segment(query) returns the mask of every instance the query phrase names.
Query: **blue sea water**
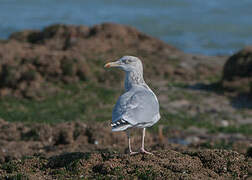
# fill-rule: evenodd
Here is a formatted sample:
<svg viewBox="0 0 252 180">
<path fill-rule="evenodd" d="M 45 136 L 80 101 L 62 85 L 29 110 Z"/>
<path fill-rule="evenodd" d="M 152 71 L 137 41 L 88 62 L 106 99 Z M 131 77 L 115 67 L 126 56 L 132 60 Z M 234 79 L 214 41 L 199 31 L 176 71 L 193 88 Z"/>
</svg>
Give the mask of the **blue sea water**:
<svg viewBox="0 0 252 180">
<path fill-rule="evenodd" d="M 209 55 L 222 55 L 231 54 L 247 45 L 252 45 L 252 0 L 180 0 L 0 0 L 0 38 L 5 39 L 13 32 L 25 29 L 40 29 L 51 24 L 58 23 L 92 25 L 104 22 L 112 22 L 130 25 L 148 34 L 156 37 L 186 52 L 193 53 L 199 53 Z"/>
</svg>

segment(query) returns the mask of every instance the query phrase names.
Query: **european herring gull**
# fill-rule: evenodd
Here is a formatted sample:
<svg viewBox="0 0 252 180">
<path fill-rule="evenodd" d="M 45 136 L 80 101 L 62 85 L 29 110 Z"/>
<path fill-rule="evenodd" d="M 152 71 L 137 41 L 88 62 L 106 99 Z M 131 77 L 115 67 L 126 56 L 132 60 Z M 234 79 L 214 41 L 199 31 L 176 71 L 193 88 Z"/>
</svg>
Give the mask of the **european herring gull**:
<svg viewBox="0 0 252 180">
<path fill-rule="evenodd" d="M 144 81 L 143 74 L 143 68 L 141 60 L 139 58 L 132 56 L 124 56 L 116 61 L 105 64 L 105 68 L 116 67 L 121 69 L 126 72 L 125 81 L 125 91 L 119 98 L 113 109 L 112 116 L 112 121 L 111 125 L 112 127 L 112 131 L 122 131 L 126 130 L 128 138 L 129 151 L 131 155 L 138 153 L 132 151 L 130 141 L 130 129 L 135 127 L 138 128 L 143 128 L 142 142 L 142 146 L 140 149 L 140 153 L 152 154 L 144 149 L 145 128 L 154 125 L 160 118 L 159 107 L 159 103 L 157 97 Z"/>
</svg>

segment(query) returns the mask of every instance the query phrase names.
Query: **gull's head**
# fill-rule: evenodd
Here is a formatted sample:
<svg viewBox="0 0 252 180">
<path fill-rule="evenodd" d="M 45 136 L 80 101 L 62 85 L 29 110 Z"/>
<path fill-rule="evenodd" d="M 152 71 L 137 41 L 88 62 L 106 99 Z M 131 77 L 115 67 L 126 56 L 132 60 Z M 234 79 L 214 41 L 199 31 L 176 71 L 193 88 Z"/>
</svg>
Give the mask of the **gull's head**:
<svg viewBox="0 0 252 180">
<path fill-rule="evenodd" d="M 143 72 L 143 68 L 141 60 L 139 58 L 132 56 L 123 56 L 123 57 L 114 62 L 110 62 L 104 65 L 106 66 L 103 67 L 107 68 L 116 67 L 121 69 L 127 72 L 136 71 L 143 73 L 141 72 Z"/>
</svg>

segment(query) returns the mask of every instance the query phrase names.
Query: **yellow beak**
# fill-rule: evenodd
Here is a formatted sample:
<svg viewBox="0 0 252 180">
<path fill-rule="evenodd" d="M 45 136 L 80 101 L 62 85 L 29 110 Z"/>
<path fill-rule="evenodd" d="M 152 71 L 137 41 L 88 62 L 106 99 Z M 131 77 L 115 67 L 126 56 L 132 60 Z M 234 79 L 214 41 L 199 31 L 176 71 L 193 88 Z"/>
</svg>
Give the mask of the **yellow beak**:
<svg viewBox="0 0 252 180">
<path fill-rule="evenodd" d="M 114 67 L 118 67 L 119 66 L 118 62 L 110 62 L 106 64 L 103 66 L 106 68 Z"/>
</svg>

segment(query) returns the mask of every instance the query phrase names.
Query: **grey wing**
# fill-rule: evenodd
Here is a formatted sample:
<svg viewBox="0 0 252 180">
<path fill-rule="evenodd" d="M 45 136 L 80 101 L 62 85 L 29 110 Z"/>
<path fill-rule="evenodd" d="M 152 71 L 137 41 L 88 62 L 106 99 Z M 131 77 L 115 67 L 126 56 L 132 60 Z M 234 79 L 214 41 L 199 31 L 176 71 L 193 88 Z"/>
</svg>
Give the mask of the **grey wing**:
<svg viewBox="0 0 252 180">
<path fill-rule="evenodd" d="M 113 123 L 119 119 L 123 119 L 135 126 L 147 125 L 151 125 L 155 123 L 159 118 L 159 105 L 157 99 L 154 94 L 154 93 L 149 90 L 145 88 L 136 87 L 127 93 L 123 94 L 119 99 L 113 111 L 112 120 Z"/>
<path fill-rule="evenodd" d="M 127 106 L 127 102 L 130 98 L 131 97 L 131 93 L 127 92 L 125 93 L 119 97 L 119 98 L 116 104 L 113 109 L 112 116 L 112 123 L 113 123 L 121 119 L 122 119 L 122 115 L 126 112 L 127 107 L 125 106 Z"/>
</svg>

